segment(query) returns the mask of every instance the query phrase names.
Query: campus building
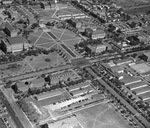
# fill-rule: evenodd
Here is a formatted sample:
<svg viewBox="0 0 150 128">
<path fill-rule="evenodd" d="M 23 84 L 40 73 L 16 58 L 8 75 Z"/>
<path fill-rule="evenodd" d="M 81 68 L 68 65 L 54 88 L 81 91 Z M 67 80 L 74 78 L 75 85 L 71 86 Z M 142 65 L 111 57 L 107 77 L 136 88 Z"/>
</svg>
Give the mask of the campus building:
<svg viewBox="0 0 150 128">
<path fill-rule="evenodd" d="M 94 32 L 93 29 L 89 28 L 85 28 L 85 36 L 89 37 L 90 38 L 95 39 L 104 38 L 106 34 L 104 31 L 105 30 L 100 29 L 96 29 Z"/>
<path fill-rule="evenodd" d="M 1 40 L 1 50 L 6 53 L 11 52 L 16 52 L 24 50 L 22 49 L 27 49 L 32 46 L 30 46 L 30 45 L 25 38 L 21 37 L 12 37 L 10 38 Z"/>
<path fill-rule="evenodd" d="M 18 30 L 15 29 L 10 23 L 6 22 L 5 27 L 3 31 L 10 37 L 14 37 L 17 36 Z"/>
<path fill-rule="evenodd" d="M 108 48 L 108 46 L 104 44 L 99 44 L 101 45 L 94 46 L 88 45 L 87 47 L 92 51 L 90 52 L 100 53 L 107 50 Z"/>
</svg>

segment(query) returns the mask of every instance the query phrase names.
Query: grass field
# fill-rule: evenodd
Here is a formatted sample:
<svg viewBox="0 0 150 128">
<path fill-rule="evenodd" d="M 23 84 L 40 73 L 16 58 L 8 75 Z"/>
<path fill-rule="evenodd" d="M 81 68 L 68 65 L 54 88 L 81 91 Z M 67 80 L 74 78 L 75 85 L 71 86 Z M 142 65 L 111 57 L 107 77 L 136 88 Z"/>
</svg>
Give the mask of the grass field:
<svg viewBox="0 0 150 128">
<path fill-rule="evenodd" d="M 16 62 L 9 64 L 1 65 L 0 68 L 0 77 L 7 76 L 12 75 L 10 76 L 17 75 L 18 73 L 22 73 L 21 70 L 22 69 L 24 65 L 24 61 L 18 61 L 20 62 Z M 15 67 L 12 67 L 12 65 L 15 65 Z"/>
<path fill-rule="evenodd" d="M 127 123 L 119 114 L 120 113 L 115 112 L 114 108 L 111 108 L 113 107 L 106 105 L 108 104 L 100 104 L 100 105 L 90 108 L 84 110 L 80 110 L 82 111 L 76 113 L 78 119 L 81 124 L 82 124 L 83 128 L 131 128 Z"/>
</svg>

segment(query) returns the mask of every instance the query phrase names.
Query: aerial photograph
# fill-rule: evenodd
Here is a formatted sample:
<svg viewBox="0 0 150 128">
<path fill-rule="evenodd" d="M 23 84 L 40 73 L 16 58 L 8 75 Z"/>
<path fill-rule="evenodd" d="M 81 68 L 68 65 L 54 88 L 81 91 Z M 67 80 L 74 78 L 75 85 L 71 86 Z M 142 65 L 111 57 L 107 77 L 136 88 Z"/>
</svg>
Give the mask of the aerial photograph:
<svg viewBox="0 0 150 128">
<path fill-rule="evenodd" d="M 0 0 L 0 128 L 150 128 L 150 0 Z"/>
</svg>

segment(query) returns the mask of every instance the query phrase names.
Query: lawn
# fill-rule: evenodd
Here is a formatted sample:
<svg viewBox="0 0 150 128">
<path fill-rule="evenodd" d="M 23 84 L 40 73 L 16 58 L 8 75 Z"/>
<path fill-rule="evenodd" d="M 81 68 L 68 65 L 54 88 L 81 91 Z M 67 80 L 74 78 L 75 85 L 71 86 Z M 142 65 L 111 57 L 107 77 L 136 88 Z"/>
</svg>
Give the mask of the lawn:
<svg viewBox="0 0 150 128">
<path fill-rule="evenodd" d="M 2 77 L 3 76 L 7 76 L 11 75 L 12 76 L 18 74 L 22 68 L 23 64 L 24 66 L 24 61 L 18 61 L 20 62 L 16 62 L 9 64 L 1 65 L 0 68 L 0 76 Z M 14 64 L 14 68 L 13 66 Z"/>
<path fill-rule="evenodd" d="M 100 105 L 90 108 L 84 110 L 80 110 L 82 111 L 76 113 L 77 117 L 79 121 L 83 126 L 85 128 L 131 128 L 128 124 L 119 114 L 119 113 L 116 112 L 113 107 L 106 105 L 108 104 L 100 104 Z"/>
</svg>

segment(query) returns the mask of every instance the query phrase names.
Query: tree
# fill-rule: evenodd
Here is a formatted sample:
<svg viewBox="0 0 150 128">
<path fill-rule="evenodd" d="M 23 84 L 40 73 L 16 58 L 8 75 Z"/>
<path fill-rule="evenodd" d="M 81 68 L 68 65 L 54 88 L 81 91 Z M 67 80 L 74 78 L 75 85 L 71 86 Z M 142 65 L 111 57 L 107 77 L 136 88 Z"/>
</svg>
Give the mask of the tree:
<svg viewBox="0 0 150 128">
<path fill-rule="evenodd" d="M 14 91 L 16 94 L 18 91 L 18 87 L 16 83 L 11 86 L 11 87 Z"/>
<path fill-rule="evenodd" d="M 45 6 L 43 2 L 40 2 L 40 7 L 43 9 L 45 9 Z"/>
<path fill-rule="evenodd" d="M 39 25 L 38 23 L 34 23 L 31 25 L 31 29 L 34 29 L 40 26 Z"/>
</svg>

